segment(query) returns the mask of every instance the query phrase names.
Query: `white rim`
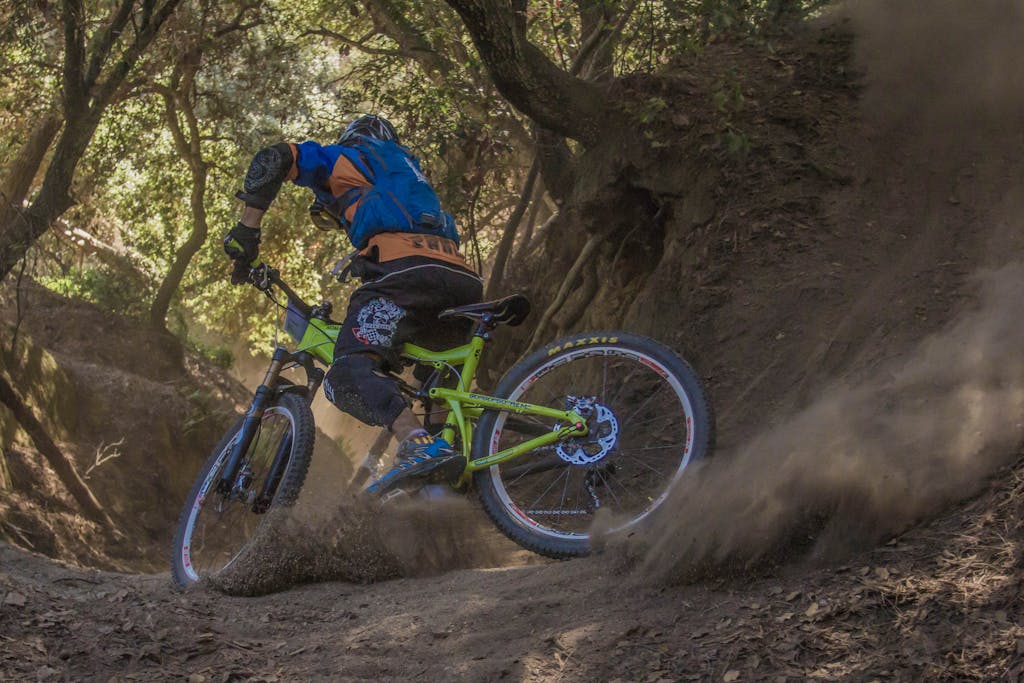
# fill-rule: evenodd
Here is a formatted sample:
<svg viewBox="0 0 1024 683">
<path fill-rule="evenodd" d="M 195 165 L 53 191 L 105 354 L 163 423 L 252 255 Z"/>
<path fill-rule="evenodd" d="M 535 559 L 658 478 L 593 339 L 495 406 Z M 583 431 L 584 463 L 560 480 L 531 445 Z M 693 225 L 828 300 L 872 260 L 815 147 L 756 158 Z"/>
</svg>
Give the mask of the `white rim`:
<svg viewBox="0 0 1024 683">
<path fill-rule="evenodd" d="M 218 478 L 222 467 L 238 438 L 238 432 L 218 455 L 214 465 L 210 469 L 191 507 L 187 521 L 180 551 L 180 559 L 184 570 L 189 580 L 194 583 L 201 578 L 195 570 L 191 560 L 191 549 L 192 537 L 197 519 L 205 503 L 207 494 L 211 487 Z M 295 447 L 294 438 L 296 431 L 294 416 L 288 411 L 276 406 L 272 406 L 265 411 L 261 421 L 271 415 L 283 414 L 288 418 L 293 436 L 292 451 L 293 456 Z M 248 545 L 246 542 L 235 554 L 219 571 L 226 569 L 235 561 Z M 280 480 L 283 482 L 292 463 L 291 457 Z"/>
<path fill-rule="evenodd" d="M 609 529 L 608 533 L 614 533 L 629 528 L 644 519 L 663 502 L 692 459 L 695 438 L 694 427 L 695 422 L 693 408 L 689 397 L 677 377 L 660 362 L 646 353 L 614 346 L 588 346 L 563 355 L 555 356 L 515 387 L 507 398 L 514 401 L 539 379 L 552 370 L 577 358 L 596 356 L 620 356 L 634 359 L 660 375 L 673 389 L 681 405 L 687 426 L 686 441 L 679 446 L 683 451 L 679 466 L 661 494 L 640 513 L 629 521 Z M 560 531 L 547 527 L 525 514 L 511 498 L 500 475 L 499 464 L 488 468 L 492 483 L 502 504 L 512 515 L 521 527 L 556 539 L 580 541 L 590 538 L 590 533 Z M 489 439 L 491 453 L 497 452 L 502 430 L 509 413 L 499 413 Z"/>
</svg>

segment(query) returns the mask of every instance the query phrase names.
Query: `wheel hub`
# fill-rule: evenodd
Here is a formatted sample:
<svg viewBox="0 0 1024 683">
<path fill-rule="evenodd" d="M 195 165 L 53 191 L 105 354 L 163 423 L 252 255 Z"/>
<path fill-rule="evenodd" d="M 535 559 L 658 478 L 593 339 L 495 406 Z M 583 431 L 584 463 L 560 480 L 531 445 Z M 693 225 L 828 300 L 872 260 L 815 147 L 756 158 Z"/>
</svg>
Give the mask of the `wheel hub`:
<svg viewBox="0 0 1024 683">
<path fill-rule="evenodd" d="M 613 412 L 608 408 L 591 400 L 579 399 L 586 402 L 585 406 L 589 415 L 588 419 L 589 433 L 584 436 L 572 438 L 557 445 L 556 452 L 560 458 L 573 465 L 591 465 L 605 458 L 616 445 L 619 431 L 618 422 Z M 570 409 L 576 408 L 576 405 L 570 405 Z"/>
</svg>

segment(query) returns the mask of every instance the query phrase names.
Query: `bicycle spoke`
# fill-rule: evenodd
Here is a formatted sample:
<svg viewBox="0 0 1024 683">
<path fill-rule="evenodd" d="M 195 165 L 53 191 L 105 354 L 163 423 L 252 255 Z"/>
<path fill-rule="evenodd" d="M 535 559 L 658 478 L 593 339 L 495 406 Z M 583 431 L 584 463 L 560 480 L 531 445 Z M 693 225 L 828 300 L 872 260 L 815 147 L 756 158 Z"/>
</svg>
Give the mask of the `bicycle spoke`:
<svg viewBox="0 0 1024 683">
<path fill-rule="evenodd" d="M 629 424 L 630 420 L 642 411 L 651 400 L 665 389 L 666 385 L 661 385 L 655 392 L 650 394 L 636 410 L 628 417 L 624 420 L 620 422 L 620 428 L 624 429 Z"/>
<path fill-rule="evenodd" d="M 630 388 L 632 384 L 631 379 L 632 381 L 634 375 L 640 372 L 639 368 L 630 371 L 626 377 L 619 381 L 619 389 L 608 403 L 610 405 L 616 404 L 618 400 L 626 389 Z"/>
<path fill-rule="evenodd" d="M 608 356 L 606 353 L 603 358 L 602 369 L 602 381 L 601 400 L 603 404 L 606 398 L 607 376 L 607 362 Z"/>
<path fill-rule="evenodd" d="M 650 446 L 635 448 L 620 449 L 619 453 L 629 453 L 645 451 L 656 450 L 677 449 L 681 448 L 679 444 L 673 443 L 674 444 L 669 444 L 657 446 Z"/>
<path fill-rule="evenodd" d="M 611 488 L 608 482 L 603 473 L 600 469 L 593 470 L 601 480 L 604 485 L 604 488 L 610 493 L 616 504 L 621 507 L 621 503 L 617 496 Z"/>
<path fill-rule="evenodd" d="M 636 457 L 628 456 L 628 460 L 629 459 L 633 461 L 652 472 L 660 476 L 663 476 L 663 473 L 642 460 Z"/>
<path fill-rule="evenodd" d="M 634 351 L 619 353 L 612 350 L 552 359 L 557 365 L 530 376 L 510 395 L 520 402 L 564 408 L 567 395 L 593 399 L 600 409 L 590 420 L 591 433 L 554 444 L 548 448 L 576 461 L 519 463 L 499 470 L 510 513 L 521 518 L 532 533 L 570 539 L 588 535 L 597 507 L 603 505 L 632 520 L 645 516 L 662 498 L 666 488 L 685 465 L 680 439 L 689 436 L 692 403 L 681 393 L 680 385 L 666 378 L 662 367 Z M 511 421 L 504 423 L 495 452 L 536 436 L 529 427 L 540 428 L 540 420 L 519 415 L 519 434 Z M 544 428 L 553 429 L 553 421 Z M 605 438 L 614 435 L 611 443 Z"/>
<path fill-rule="evenodd" d="M 638 427 L 646 425 L 659 420 L 670 419 L 678 419 L 679 415 L 675 415 L 670 412 L 663 414 L 657 415 L 638 422 L 631 422 L 629 425 L 635 429 Z"/>
<path fill-rule="evenodd" d="M 605 478 L 606 484 L 611 488 L 617 487 L 630 501 L 635 501 L 638 505 L 631 508 L 628 511 L 636 510 L 637 508 L 642 509 L 647 506 L 648 500 L 645 495 L 641 495 L 633 486 L 627 486 L 625 482 L 620 479 L 617 479 L 615 473 L 609 473 Z M 660 479 L 655 483 L 660 483 Z"/>
<path fill-rule="evenodd" d="M 232 562 L 249 543 L 264 522 L 265 516 L 252 511 L 251 498 L 263 490 L 279 445 L 291 432 L 291 422 L 281 414 L 268 412 L 257 428 L 249 448 L 239 468 L 239 474 L 246 472 L 249 481 L 242 490 L 233 492 L 226 498 L 219 494 L 209 494 L 199 511 L 191 541 L 190 554 L 193 565 L 202 575 L 218 571 Z M 223 461 L 216 471 L 210 475 L 212 480 L 219 481 L 223 471 Z M 237 441 L 233 439 L 225 449 L 229 451 Z M 239 480 L 232 485 L 239 486 Z"/>
<path fill-rule="evenodd" d="M 558 481 L 562 476 L 568 476 L 568 470 L 564 470 L 561 474 L 560 473 L 537 498 L 527 507 L 532 509 L 536 506 L 537 502 L 541 500 L 551 489 Z"/>
<path fill-rule="evenodd" d="M 560 509 L 565 509 L 564 507 L 566 494 L 568 487 L 570 477 L 566 476 L 565 482 L 562 493 L 560 504 L 561 505 Z"/>
</svg>

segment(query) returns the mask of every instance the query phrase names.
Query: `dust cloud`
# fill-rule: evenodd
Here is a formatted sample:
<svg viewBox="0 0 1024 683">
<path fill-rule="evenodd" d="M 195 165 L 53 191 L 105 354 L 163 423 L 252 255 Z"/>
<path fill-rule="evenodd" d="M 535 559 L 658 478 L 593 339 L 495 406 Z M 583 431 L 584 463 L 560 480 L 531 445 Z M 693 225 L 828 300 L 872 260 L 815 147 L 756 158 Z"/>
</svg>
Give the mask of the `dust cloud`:
<svg viewBox="0 0 1024 683">
<path fill-rule="evenodd" d="M 383 506 L 348 496 L 330 506 L 304 500 L 295 510 L 281 512 L 261 534 L 253 550 L 207 582 L 210 588 L 233 595 L 261 595 L 312 582 L 333 581 L 368 583 L 397 578 L 434 575 L 457 569 L 503 566 L 516 563 L 514 558 L 521 553 L 498 535 L 481 511 L 464 498 L 452 494 L 451 499 L 423 500 L 415 497 Z"/>
<path fill-rule="evenodd" d="M 857 60 L 865 75 L 861 109 L 876 123 L 885 126 L 910 125 L 919 141 L 936 151 L 950 149 L 987 135 L 992 129 L 1021 128 L 1024 101 L 1024 6 L 1016 0 L 849 0 L 839 12 L 850 19 L 857 36 Z"/>
<path fill-rule="evenodd" d="M 647 531 L 613 548 L 644 576 L 675 582 L 744 570 L 795 555 L 834 559 L 882 541 L 980 490 L 987 478 L 1018 457 L 1024 422 L 1024 263 L 1020 263 L 1024 209 L 1020 191 L 1024 125 L 1024 5 L 1010 0 L 866 0 L 850 2 L 842 13 L 851 18 L 858 36 L 858 60 L 864 71 L 864 146 L 900 142 L 868 160 L 893 159 L 920 169 L 922 188 L 938 184 L 953 188 L 965 173 L 986 186 L 973 210 L 973 232 L 988 241 L 991 269 L 973 278 L 973 305 L 945 328 L 856 386 L 836 386 L 797 414 L 781 420 L 732 453 L 722 453 L 685 478 Z M 869 172 L 885 178 L 886 167 L 869 168 Z M 931 207 L 946 205 L 945 196 Z"/>
<path fill-rule="evenodd" d="M 832 390 L 810 407 L 749 442 L 735 454 L 724 454 L 681 482 L 645 540 L 649 545 L 642 563 L 644 571 L 682 581 L 726 568 L 743 569 L 764 560 L 780 560 L 793 549 L 830 559 L 883 540 L 977 489 L 986 476 L 1015 458 L 1024 420 L 1024 265 L 1016 263 L 984 276 L 982 305 L 943 332 L 925 341 L 902 366 L 895 366 L 862 386 Z"/>
</svg>

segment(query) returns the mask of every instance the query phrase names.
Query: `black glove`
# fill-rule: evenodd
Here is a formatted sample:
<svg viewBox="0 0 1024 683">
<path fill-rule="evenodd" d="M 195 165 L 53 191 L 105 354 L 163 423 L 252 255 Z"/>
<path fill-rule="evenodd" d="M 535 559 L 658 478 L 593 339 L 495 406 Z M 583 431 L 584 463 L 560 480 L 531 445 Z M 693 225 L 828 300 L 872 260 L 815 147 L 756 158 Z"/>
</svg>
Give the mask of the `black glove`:
<svg viewBox="0 0 1024 683">
<path fill-rule="evenodd" d="M 235 262 L 231 278 L 232 284 L 240 284 L 247 281 L 250 269 L 258 264 L 260 237 L 261 231 L 257 228 L 251 228 L 240 222 L 226 234 L 223 240 L 223 247 L 226 254 Z"/>
</svg>

